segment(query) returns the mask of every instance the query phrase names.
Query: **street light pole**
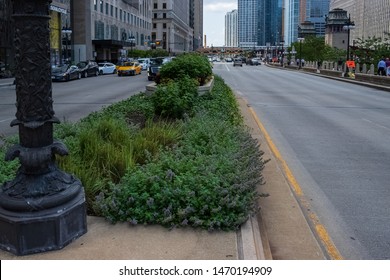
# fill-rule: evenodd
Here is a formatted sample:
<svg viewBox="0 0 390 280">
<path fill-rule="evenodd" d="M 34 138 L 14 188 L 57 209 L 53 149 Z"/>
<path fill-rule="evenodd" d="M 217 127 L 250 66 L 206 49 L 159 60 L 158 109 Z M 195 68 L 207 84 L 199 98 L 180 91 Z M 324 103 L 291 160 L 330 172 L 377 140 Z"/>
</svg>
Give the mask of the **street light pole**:
<svg viewBox="0 0 390 280">
<path fill-rule="evenodd" d="M 344 30 L 347 30 L 347 55 L 346 59 L 347 61 L 350 60 L 350 30 L 355 28 L 355 25 L 353 21 L 351 21 L 351 19 L 350 14 L 348 18 L 348 19 L 343 27 Z"/>
<path fill-rule="evenodd" d="M 302 41 L 305 39 L 301 37 L 297 38 L 297 39 L 299 42 L 299 65 L 298 69 L 301 69 L 302 63 Z"/>
</svg>

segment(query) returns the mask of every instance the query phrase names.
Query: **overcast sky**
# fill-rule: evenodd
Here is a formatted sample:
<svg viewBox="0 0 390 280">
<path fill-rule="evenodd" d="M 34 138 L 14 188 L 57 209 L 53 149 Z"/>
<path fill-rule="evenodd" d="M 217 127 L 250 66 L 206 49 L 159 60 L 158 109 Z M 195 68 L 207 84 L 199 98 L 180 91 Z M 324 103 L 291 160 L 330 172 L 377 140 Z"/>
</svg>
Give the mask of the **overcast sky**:
<svg viewBox="0 0 390 280">
<path fill-rule="evenodd" d="M 204 17 L 203 28 L 203 32 L 207 37 L 207 45 L 210 46 L 224 46 L 224 22 L 226 13 L 238 8 L 237 7 L 237 0 L 203 0 L 204 9 L 203 10 Z"/>
</svg>

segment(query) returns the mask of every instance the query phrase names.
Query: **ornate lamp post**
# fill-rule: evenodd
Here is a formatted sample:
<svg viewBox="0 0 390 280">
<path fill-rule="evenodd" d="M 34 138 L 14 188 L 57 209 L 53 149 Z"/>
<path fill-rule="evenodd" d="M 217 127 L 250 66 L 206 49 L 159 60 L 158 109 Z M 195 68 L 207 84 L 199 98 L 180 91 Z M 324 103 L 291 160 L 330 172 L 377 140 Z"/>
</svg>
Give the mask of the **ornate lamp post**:
<svg viewBox="0 0 390 280">
<path fill-rule="evenodd" d="M 299 37 L 301 38 L 297 38 L 297 39 L 299 42 L 299 65 L 298 69 L 301 69 L 302 65 L 302 40 L 303 42 L 304 38 Z"/>
<path fill-rule="evenodd" d="M 6 155 L 6 160 L 12 160 L 18 157 L 21 165 L 14 180 L 4 183 L 0 189 L 0 248 L 8 251 L 17 255 L 23 255 L 60 249 L 87 231 L 86 222 L 86 210 L 84 190 L 80 181 L 71 175 L 66 173 L 58 168 L 55 162 L 55 155 L 67 155 L 68 151 L 64 144 L 53 140 L 53 123 L 59 123 L 58 119 L 54 116 L 51 79 L 50 52 L 49 5 L 52 0 L 14 0 L 15 62 L 16 102 L 16 119 L 11 122 L 11 126 L 19 126 L 19 144 L 9 149 Z"/>
<path fill-rule="evenodd" d="M 131 56 L 133 56 L 133 48 L 135 45 L 135 37 L 132 35 L 131 35 L 128 40 L 130 45 L 131 51 Z"/>
<path fill-rule="evenodd" d="M 343 30 L 347 30 L 347 55 L 346 59 L 347 61 L 350 60 L 350 30 L 355 28 L 355 25 L 353 21 L 351 21 L 351 19 L 350 14 L 348 18 L 348 19 L 343 27 Z"/>
</svg>

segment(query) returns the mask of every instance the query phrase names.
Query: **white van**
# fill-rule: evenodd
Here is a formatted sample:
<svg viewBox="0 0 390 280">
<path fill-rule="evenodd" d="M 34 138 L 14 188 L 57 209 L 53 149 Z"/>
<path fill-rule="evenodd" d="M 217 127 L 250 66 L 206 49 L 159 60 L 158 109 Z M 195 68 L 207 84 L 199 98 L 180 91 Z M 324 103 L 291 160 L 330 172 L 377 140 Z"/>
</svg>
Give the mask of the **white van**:
<svg viewBox="0 0 390 280">
<path fill-rule="evenodd" d="M 147 70 L 150 64 L 150 58 L 139 58 L 138 61 L 140 64 L 141 66 L 142 64 L 142 70 Z"/>
</svg>

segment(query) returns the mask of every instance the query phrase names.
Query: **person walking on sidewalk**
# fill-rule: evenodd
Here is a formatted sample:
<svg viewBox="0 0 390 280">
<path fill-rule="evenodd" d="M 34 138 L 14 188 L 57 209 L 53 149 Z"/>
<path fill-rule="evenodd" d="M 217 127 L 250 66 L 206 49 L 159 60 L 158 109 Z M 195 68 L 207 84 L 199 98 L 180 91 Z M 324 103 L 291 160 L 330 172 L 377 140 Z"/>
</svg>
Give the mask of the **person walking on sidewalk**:
<svg viewBox="0 0 390 280">
<path fill-rule="evenodd" d="M 380 76 L 385 76 L 386 74 L 386 70 L 385 72 L 386 67 L 386 63 L 383 57 L 378 63 L 378 73 L 376 73 Z"/>
</svg>

